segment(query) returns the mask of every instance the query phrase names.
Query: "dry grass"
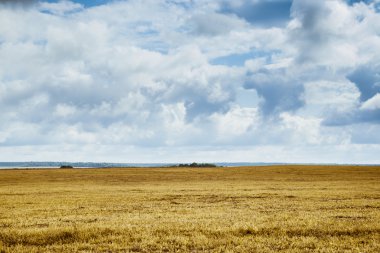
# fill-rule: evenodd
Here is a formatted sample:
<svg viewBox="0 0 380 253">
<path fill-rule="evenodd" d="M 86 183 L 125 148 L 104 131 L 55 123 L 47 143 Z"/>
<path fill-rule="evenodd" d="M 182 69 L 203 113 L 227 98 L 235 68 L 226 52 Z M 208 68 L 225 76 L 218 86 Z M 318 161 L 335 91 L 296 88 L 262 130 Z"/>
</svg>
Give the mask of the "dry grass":
<svg viewBox="0 0 380 253">
<path fill-rule="evenodd" d="M 275 251 L 294 252 L 380 252 L 380 167 L 348 166 L 272 166 L 263 167 L 196 169 L 181 168 L 91 169 L 21 170 L 0 170 L 0 252 L 271 252 Z"/>
</svg>

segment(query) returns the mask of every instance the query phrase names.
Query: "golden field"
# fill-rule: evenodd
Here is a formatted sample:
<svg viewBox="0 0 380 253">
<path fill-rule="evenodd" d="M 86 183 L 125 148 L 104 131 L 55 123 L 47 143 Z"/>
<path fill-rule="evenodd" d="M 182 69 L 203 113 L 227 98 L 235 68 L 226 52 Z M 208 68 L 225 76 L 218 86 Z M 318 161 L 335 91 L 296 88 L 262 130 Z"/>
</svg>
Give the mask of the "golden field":
<svg viewBox="0 0 380 253">
<path fill-rule="evenodd" d="M 293 166 L 282 166 L 221 168 L 149 168 L 0 170 L 0 252 L 278 252 L 380 252 L 380 167 L 372 166 Z"/>
</svg>

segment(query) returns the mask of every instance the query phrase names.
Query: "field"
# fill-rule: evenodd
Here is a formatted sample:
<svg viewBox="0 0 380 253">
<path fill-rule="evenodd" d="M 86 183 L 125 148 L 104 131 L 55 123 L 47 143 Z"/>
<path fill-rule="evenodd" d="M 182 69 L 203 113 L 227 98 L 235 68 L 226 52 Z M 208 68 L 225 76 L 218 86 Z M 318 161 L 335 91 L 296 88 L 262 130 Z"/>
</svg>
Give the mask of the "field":
<svg viewBox="0 0 380 253">
<path fill-rule="evenodd" d="M 380 167 L 352 166 L 289 166 L 225 168 L 157 168 L 10 170 L 0 170 L 0 252 L 277 252 L 380 252 Z"/>
</svg>

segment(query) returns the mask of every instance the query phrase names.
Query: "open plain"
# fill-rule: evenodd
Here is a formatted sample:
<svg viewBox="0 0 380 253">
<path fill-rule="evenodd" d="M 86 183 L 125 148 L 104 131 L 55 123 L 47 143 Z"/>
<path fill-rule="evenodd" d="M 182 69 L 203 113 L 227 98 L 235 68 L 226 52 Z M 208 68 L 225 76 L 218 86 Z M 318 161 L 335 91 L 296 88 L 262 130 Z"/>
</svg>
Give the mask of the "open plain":
<svg viewBox="0 0 380 253">
<path fill-rule="evenodd" d="M 54 169 L 0 170 L 0 252 L 278 252 L 380 252 L 380 166 L 295 166 L 282 166 L 217 168 L 124 168 L 102 169 Z"/>
</svg>

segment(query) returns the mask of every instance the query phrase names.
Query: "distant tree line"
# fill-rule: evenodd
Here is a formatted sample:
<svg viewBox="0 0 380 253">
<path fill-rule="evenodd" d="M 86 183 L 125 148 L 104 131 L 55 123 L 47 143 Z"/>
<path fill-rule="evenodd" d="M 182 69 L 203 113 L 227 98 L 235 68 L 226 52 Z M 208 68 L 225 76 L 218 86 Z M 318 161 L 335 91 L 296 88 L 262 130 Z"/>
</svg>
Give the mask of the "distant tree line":
<svg viewBox="0 0 380 253">
<path fill-rule="evenodd" d="M 183 164 L 182 163 L 174 166 L 175 167 L 217 167 L 217 165 L 209 163 L 198 163 L 192 162 L 194 163 L 185 164 L 187 163 Z"/>
<path fill-rule="evenodd" d="M 60 168 L 63 169 L 70 169 L 75 168 L 73 166 L 69 165 L 61 165 Z"/>
</svg>

